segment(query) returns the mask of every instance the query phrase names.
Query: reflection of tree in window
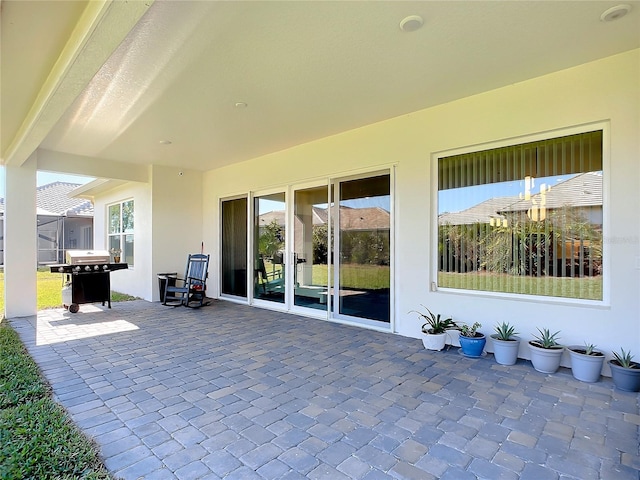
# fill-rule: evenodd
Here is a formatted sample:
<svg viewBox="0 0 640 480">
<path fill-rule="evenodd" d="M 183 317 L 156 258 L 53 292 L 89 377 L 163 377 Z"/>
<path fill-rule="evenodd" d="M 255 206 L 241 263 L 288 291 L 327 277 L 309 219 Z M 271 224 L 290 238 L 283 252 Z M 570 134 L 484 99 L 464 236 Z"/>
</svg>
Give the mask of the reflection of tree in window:
<svg viewBox="0 0 640 480">
<path fill-rule="evenodd" d="M 108 247 L 114 257 L 122 255 L 122 260 L 130 265 L 133 265 L 134 257 L 134 201 L 131 200 L 108 206 Z"/>
<path fill-rule="evenodd" d="M 122 228 L 122 232 L 129 233 L 133 232 L 134 226 L 134 215 L 133 200 L 122 203 L 122 221 L 123 223 Z"/>
<path fill-rule="evenodd" d="M 282 227 L 278 224 L 276 220 L 273 220 L 267 225 L 260 227 L 259 246 L 259 253 L 262 255 L 271 259 L 280 251 L 284 248 Z"/>
</svg>

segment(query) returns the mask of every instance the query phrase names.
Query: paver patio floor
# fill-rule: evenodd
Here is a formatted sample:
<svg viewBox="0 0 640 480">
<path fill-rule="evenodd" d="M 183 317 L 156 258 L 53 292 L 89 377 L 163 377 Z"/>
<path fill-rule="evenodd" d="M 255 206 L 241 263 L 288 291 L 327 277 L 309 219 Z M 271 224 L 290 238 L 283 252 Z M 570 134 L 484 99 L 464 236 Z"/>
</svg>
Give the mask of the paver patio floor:
<svg viewBox="0 0 640 480">
<path fill-rule="evenodd" d="M 580 383 L 565 368 L 553 375 L 538 374 L 526 360 L 511 367 L 498 366 L 491 355 L 480 359 L 464 359 L 455 349 L 445 352 L 426 352 L 418 340 L 220 301 L 198 310 L 176 309 L 142 301 L 115 303 L 112 310 L 85 304 L 75 316 L 62 310 L 41 311 L 36 317 L 11 321 L 52 386 L 57 399 L 69 412 L 74 421 L 98 443 L 108 469 L 123 479 L 388 479 L 608 479 L 639 479 L 639 394 L 616 391 L 608 378 L 594 384 Z"/>
</svg>

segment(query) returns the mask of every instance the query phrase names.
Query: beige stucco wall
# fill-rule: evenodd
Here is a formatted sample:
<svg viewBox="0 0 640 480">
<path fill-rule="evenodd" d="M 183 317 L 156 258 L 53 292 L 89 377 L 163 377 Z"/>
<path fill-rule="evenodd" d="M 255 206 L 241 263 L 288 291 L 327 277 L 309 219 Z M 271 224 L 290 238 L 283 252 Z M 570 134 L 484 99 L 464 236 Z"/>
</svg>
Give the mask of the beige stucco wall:
<svg viewBox="0 0 640 480">
<path fill-rule="evenodd" d="M 203 240 L 202 232 L 203 228 L 202 199 L 202 173 L 194 171 L 169 167 L 152 166 L 151 181 L 153 194 L 152 199 L 152 223 L 151 227 L 153 247 L 151 254 L 152 297 L 144 297 L 148 299 L 159 300 L 159 290 L 157 284 L 157 273 L 176 272 L 181 276 L 184 274 L 188 253 L 200 253 Z M 204 253 L 208 253 L 212 244 L 204 243 Z"/>
<path fill-rule="evenodd" d="M 151 299 L 151 282 L 149 278 L 151 263 L 151 186 L 147 183 L 130 183 L 125 186 L 114 189 L 95 199 L 94 208 L 94 248 L 107 250 L 107 228 L 108 224 L 107 211 L 107 206 L 114 203 L 126 201 L 134 199 L 134 265 L 127 270 L 119 270 L 111 274 L 111 286 L 114 290 L 147 299 Z"/>
<path fill-rule="evenodd" d="M 203 188 L 203 215 L 204 241 L 216 253 L 219 247 L 219 202 L 221 198 L 263 189 L 286 188 L 290 185 L 315 179 L 325 179 L 396 164 L 395 191 L 395 261 L 396 301 L 393 308 L 397 333 L 418 338 L 420 322 L 407 313 L 421 304 L 465 322 L 480 321 L 484 333 L 491 333 L 494 323 L 506 320 L 514 324 L 524 339 L 530 339 L 538 326 L 561 331 L 561 341 L 566 345 L 592 342 L 607 351 L 624 347 L 640 354 L 640 216 L 637 210 L 640 196 L 640 49 L 595 62 L 351 131 L 252 160 L 205 173 Z M 434 279 L 432 231 L 435 226 L 431 164 L 434 152 L 504 141 L 518 142 L 520 137 L 540 134 L 551 136 L 566 129 L 596 122 L 606 127 L 610 144 L 605 144 L 605 153 L 611 154 L 605 169 L 605 258 L 607 301 L 597 306 L 560 301 L 507 298 L 429 291 L 429 283 Z M 528 359 L 528 351 L 523 345 L 520 355 Z M 212 271 L 218 271 L 216 254 Z"/>
<path fill-rule="evenodd" d="M 163 166 L 151 166 L 149 172 L 149 182 L 129 183 L 95 197 L 95 249 L 105 248 L 107 235 L 107 206 L 112 203 L 134 199 L 134 230 L 135 234 L 134 255 L 135 259 L 134 266 L 125 271 L 114 272 L 111 276 L 112 289 L 142 298 L 149 301 L 159 301 L 159 292 L 157 278 L 157 273 L 176 272 L 183 276 L 188 253 L 200 252 L 202 240 L 202 176 L 200 172 Z"/>
</svg>

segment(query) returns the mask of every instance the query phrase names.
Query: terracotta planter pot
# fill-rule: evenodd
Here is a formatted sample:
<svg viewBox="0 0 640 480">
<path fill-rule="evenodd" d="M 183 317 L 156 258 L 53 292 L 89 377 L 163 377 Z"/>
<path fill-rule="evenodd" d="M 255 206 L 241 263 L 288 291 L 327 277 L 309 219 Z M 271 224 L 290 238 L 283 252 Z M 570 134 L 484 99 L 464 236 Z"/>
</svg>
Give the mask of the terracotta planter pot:
<svg viewBox="0 0 640 480">
<path fill-rule="evenodd" d="M 608 363 L 610 367 L 614 384 L 617 389 L 630 392 L 640 392 L 640 363 L 632 362 L 635 368 L 626 368 L 621 366 L 614 360 L 610 360 Z"/>
<path fill-rule="evenodd" d="M 520 338 L 515 336 L 511 337 L 513 340 L 501 340 L 497 338 L 497 334 L 491 335 L 493 346 L 494 358 L 498 364 L 505 365 L 513 365 L 517 362 L 520 342 Z"/>
<path fill-rule="evenodd" d="M 588 355 L 584 352 L 584 348 L 580 346 L 570 346 L 568 349 L 571 360 L 571 366 L 573 377 L 583 382 L 592 383 L 597 382 L 600 378 L 601 373 L 605 358 L 601 351 L 598 355 Z"/>
<path fill-rule="evenodd" d="M 551 348 L 544 348 L 536 346 L 530 340 L 529 345 L 531 355 L 531 359 L 534 369 L 542 373 L 549 373 L 547 374 L 555 373 L 559 368 L 564 348 L 563 346 L 559 346 Z"/>
</svg>

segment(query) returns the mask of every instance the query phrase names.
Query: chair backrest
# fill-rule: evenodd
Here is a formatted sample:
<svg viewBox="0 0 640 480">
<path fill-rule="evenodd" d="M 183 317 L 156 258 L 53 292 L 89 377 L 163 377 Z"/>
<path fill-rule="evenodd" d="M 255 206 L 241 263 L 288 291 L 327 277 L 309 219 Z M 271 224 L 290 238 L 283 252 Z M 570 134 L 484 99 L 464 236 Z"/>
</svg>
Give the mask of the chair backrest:
<svg viewBox="0 0 640 480">
<path fill-rule="evenodd" d="M 185 276 L 185 281 L 191 285 L 206 285 L 206 281 L 208 274 L 208 265 L 210 256 L 203 254 L 189 254 Z"/>
</svg>

